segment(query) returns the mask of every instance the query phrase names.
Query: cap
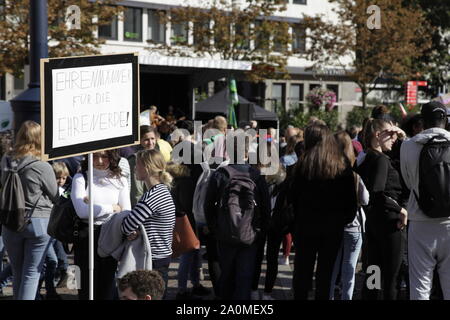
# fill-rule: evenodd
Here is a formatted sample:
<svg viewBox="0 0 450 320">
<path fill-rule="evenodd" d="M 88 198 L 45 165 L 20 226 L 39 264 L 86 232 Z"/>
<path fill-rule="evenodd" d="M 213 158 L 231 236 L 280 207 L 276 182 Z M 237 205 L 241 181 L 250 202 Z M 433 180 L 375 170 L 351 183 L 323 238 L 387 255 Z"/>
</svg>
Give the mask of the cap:
<svg viewBox="0 0 450 320">
<path fill-rule="evenodd" d="M 432 101 L 428 103 L 423 105 L 421 109 L 421 114 L 422 118 L 427 119 L 434 119 L 439 118 L 444 119 L 447 115 L 447 110 L 445 106 L 441 103 L 437 101 Z"/>
</svg>

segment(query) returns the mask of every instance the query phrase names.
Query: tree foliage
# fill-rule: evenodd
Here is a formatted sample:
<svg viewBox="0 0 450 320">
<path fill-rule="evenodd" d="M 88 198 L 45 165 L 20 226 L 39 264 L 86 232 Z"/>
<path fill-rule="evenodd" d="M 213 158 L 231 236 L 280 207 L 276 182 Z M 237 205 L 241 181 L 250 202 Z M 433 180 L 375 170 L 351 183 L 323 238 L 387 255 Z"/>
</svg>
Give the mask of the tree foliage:
<svg viewBox="0 0 450 320">
<path fill-rule="evenodd" d="M 168 46 L 164 44 L 156 44 L 152 51 L 157 50 L 173 56 L 183 56 L 217 58 L 225 60 L 249 61 L 253 62 L 253 70 L 248 73 L 248 78 L 255 82 L 270 78 L 288 78 L 286 67 L 288 57 L 294 54 L 289 49 L 289 45 L 292 40 L 289 31 L 289 24 L 284 21 L 273 19 L 274 13 L 286 10 L 286 2 L 282 0 L 248 0 L 242 5 L 233 5 L 234 1 L 226 0 L 202 0 L 200 5 L 194 7 L 188 4 L 170 9 L 169 14 L 160 11 L 161 22 L 184 26 L 186 33 L 191 32 L 194 40 L 190 45 L 184 38 L 172 38 L 172 42 L 179 42 L 181 46 Z"/>
<path fill-rule="evenodd" d="M 405 4 L 403 0 L 329 0 L 336 7 L 332 10 L 337 17 L 337 23 L 330 22 L 323 16 L 305 16 L 304 20 L 310 45 L 306 51 L 306 57 L 314 63 L 314 67 L 337 66 L 344 68 L 349 77 L 361 88 L 365 108 L 367 95 L 374 87 L 370 85 L 375 83 L 382 78 L 402 82 L 416 77 L 418 70 L 414 63 L 416 58 L 420 57 L 431 45 L 429 34 L 432 28 L 427 22 L 424 12 L 418 6 Z M 376 5 L 380 8 L 381 18 L 381 29 L 369 29 L 367 21 L 372 17 L 366 10 L 371 5 Z"/>
<path fill-rule="evenodd" d="M 70 1 L 68 0 L 48 0 L 48 35 L 49 57 L 58 57 L 95 54 L 99 53 L 99 46 L 105 42 L 95 36 L 95 32 L 100 25 L 105 25 L 109 24 L 113 16 L 118 13 L 121 7 L 115 6 L 116 0 L 91 1 L 87 0 Z M 11 73 L 18 77 L 22 75 L 24 66 L 28 62 L 29 44 L 29 0 L 6 0 L 1 2 L 0 9 L 0 73 Z M 79 6 L 81 10 L 81 28 L 69 30 L 66 24 L 66 11 L 68 7 L 75 4 Z"/>
</svg>

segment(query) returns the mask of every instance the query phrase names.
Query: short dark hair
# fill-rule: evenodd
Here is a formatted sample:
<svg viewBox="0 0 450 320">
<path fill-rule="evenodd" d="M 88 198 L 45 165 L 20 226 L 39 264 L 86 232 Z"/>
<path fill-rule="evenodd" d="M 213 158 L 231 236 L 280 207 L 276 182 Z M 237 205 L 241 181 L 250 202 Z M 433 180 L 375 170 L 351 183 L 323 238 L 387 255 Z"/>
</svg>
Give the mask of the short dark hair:
<svg viewBox="0 0 450 320">
<path fill-rule="evenodd" d="M 151 126 L 147 125 L 141 125 L 140 128 L 140 135 L 141 139 L 145 134 L 152 132 L 154 133 L 156 138 L 158 139 L 160 137 L 159 133 L 157 129 Z"/>
<path fill-rule="evenodd" d="M 130 287 L 132 291 L 139 299 L 144 299 L 148 295 L 152 296 L 152 300 L 161 300 L 163 296 L 165 289 L 165 284 L 163 279 L 158 271 L 151 270 L 138 270 L 126 274 L 126 275 L 119 279 L 118 280 L 118 286 L 120 291 L 123 291 Z"/>
</svg>

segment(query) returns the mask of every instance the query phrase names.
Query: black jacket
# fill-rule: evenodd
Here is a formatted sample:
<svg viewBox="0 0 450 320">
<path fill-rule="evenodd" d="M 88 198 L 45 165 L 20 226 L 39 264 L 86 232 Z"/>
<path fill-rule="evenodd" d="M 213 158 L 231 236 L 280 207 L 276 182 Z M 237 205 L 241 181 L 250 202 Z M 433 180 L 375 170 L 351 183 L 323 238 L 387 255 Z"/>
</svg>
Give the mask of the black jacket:
<svg viewBox="0 0 450 320">
<path fill-rule="evenodd" d="M 384 154 L 373 150 L 369 150 L 364 161 L 360 165 L 357 170 L 364 182 L 370 194 L 369 211 L 367 212 L 368 220 L 374 219 L 378 222 L 386 222 L 398 219 L 398 215 L 404 205 L 402 196 L 404 192 L 399 173 L 394 167 L 391 158 Z"/>
<path fill-rule="evenodd" d="M 340 176 L 333 179 L 323 180 L 308 180 L 300 174 L 295 174 L 292 184 L 289 199 L 294 206 L 295 218 L 295 231 L 298 232 L 315 234 L 318 233 L 344 229 L 345 225 L 353 221 L 357 211 L 357 204 L 355 182 L 353 172 L 349 166 Z"/>
<path fill-rule="evenodd" d="M 230 166 L 242 172 L 250 173 L 250 178 L 255 182 L 257 190 L 255 198 L 258 208 L 258 215 L 255 217 L 254 224 L 261 228 L 262 233 L 266 232 L 270 216 L 270 198 L 267 184 L 265 178 L 260 173 L 260 171 L 247 164 L 231 164 Z M 229 180 L 228 174 L 221 168 L 216 171 L 212 174 L 205 199 L 204 210 L 205 208 L 205 216 L 209 230 L 210 230 L 214 233 L 217 227 L 217 221 L 216 217 L 218 213 L 218 204 L 221 198 L 223 191 Z"/>
</svg>

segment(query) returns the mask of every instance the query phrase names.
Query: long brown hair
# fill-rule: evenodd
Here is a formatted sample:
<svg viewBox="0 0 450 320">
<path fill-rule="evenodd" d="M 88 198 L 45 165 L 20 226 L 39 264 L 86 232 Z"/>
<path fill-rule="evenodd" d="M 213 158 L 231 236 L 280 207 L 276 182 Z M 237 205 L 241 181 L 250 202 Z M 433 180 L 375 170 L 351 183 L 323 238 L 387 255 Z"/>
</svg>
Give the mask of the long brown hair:
<svg viewBox="0 0 450 320">
<path fill-rule="evenodd" d="M 349 134 L 345 131 L 338 131 L 334 136 L 339 146 L 344 153 L 347 158 L 352 166 L 353 166 L 356 160 L 355 152 L 353 146 L 351 138 Z"/>
<path fill-rule="evenodd" d="M 18 131 L 12 153 L 14 158 L 21 158 L 25 156 L 30 155 L 40 159 L 41 153 L 41 126 L 37 123 L 33 121 L 29 120 L 23 123 Z"/>
<path fill-rule="evenodd" d="M 389 122 L 380 119 L 376 119 L 370 118 L 366 123 L 363 130 L 363 135 L 364 147 L 366 150 L 369 149 L 373 149 L 372 142 L 376 132 L 382 131 L 388 124 L 389 126 Z"/>
<path fill-rule="evenodd" d="M 119 167 L 119 163 L 121 158 L 117 149 L 113 150 L 108 150 L 104 152 L 108 155 L 109 162 L 110 164 L 108 169 L 111 173 L 111 176 L 116 178 L 120 178 L 121 176 L 121 168 Z M 85 158 L 81 164 L 81 172 L 87 172 L 88 168 L 88 159 L 86 156 Z"/>
<path fill-rule="evenodd" d="M 323 125 L 311 125 L 306 128 L 305 133 L 305 151 L 302 156 L 297 165 L 296 172 L 296 176 L 300 175 L 309 180 L 326 180 L 335 178 L 344 172 L 348 166 L 345 158 L 329 128 Z"/>
</svg>

